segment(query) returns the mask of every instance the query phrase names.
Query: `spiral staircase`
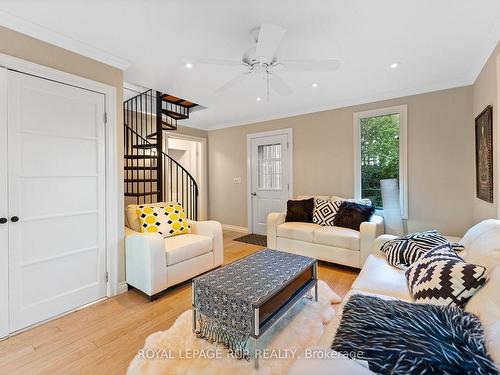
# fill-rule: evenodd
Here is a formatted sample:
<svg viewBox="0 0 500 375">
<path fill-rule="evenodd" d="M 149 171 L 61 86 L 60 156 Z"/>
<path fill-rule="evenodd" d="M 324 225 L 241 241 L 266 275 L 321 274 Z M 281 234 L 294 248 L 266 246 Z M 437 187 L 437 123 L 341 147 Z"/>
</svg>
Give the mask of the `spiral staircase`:
<svg viewBox="0 0 500 375">
<path fill-rule="evenodd" d="M 196 181 L 188 171 L 165 152 L 167 148 L 164 141 L 164 131 L 177 131 L 177 121 L 189 118 L 190 111 L 198 104 L 153 90 L 148 90 L 124 102 L 124 186 L 126 204 L 143 204 L 159 202 L 178 202 L 182 204 L 189 219 L 198 220 L 199 189 Z"/>
</svg>

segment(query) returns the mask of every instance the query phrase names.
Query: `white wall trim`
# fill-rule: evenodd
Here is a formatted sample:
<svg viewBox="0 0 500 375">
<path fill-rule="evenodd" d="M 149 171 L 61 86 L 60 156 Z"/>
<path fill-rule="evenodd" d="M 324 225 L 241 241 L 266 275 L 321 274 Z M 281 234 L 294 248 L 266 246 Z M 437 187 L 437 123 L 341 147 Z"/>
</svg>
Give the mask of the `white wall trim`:
<svg viewBox="0 0 500 375">
<path fill-rule="evenodd" d="M 360 120 L 364 118 L 380 116 L 392 114 L 399 114 L 400 118 L 400 127 L 399 152 L 400 156 L 399 165 L 399 178 L 401 215 L 403 219 L 408 219 L 408 186 L 407 163 L 407 104 L 402 105 L 358 112 L 353 112 L 354 144 L 354 196 L 357 200 L 361 198 L 361 170 L 360 166 L 361 160 L 360 135 Z"/>
<path fill-rule="evenodd" d="M 120 164 L 117 155 L 117 145 L 116 141 L 117 135 L 116 88 L 106 84 L 94 81 L 7 55 L 0 53 L 0 66 L 70 85 L 101 93 L 105 96 L 105 110 L 107 114 L 107 123 L 105 127 L 106 137 L 106 237 L 107 270 L 109 278 L 107 288 L 108 297 L 116 295 L 118 290 L 118 243 L 124 239 L 123 219 L 124 213 L 123 204 L 120 203 L 123 195 L 122 189 L 123 183 L 118 180 Z"/>
<path fill-rule="evenodd" d="M 279 119 L 304 115 L 320 112 L 374 103 L 389 100 L 402 100 L 404 97 L 464 87 L 472 85 L 474 81 L 468 78 L 462 79 L 447 83 L 432 85 L 421 86 L 414 88 L 392 91 L 354 99 L 348 99 L 312 107 L 302 110 L 290 111 L 286 111 L 263 116 L 255 117 L 240 121 L 219 122 L 213 126 L 202 126 L 188 122 L 184 123 L 187 126 L 207 131 L 211 131 L 216 130 L 233 127 L 244 126 Z"/>
<path fill-rule="evenodd" d="M 251 150 L 251 143 L 252 139 L 271 136 L 282 135 L 286 135 L 288 142 L 288 173 L 289 195 L 289 199 L 293 199 L 293 181 L 294 183 L 293 174 L 293 128 L 285 128 L 276 130 L 255 133 L 247 134 L 247 219 L 248 233 L 253 233 L 253 208 L 251 192 L 252 190 L 252 176 L 251 163 L 252 159 Z"/>
<path fill-rule="evenodd" d="M 193 136 L 180 133 L 167 132 L 167 138 L 187 140 L 198 142 L 201 144 L 201 172 L 200 181 L 197 181 L 199 190 L 200 200 L 199 220 L 207 220 L 208 216 L 208 183 L 207 179 L 208 173 L 207 168 L 208 168 L 207 145 L 207 138 Z M 168 151 L 168 141 L 166 146 Z"/>
<path fill-rule="evenodd" d="M 4 11 L 0 11 L 0 25 L 10 29 L 40 40 L 65 49 L 122 70 L 126 70 L 132 64 L 126 60 L 94 47 L 34 23 Z"/>
<path fill-rule="evenodd" d="M 225 230 L 242 233 L 247 234 L 248 234 L 248 228 L 246 227 L 237 226 L 228 224 L 222 224 L 222 229 Z"/>
</svg>

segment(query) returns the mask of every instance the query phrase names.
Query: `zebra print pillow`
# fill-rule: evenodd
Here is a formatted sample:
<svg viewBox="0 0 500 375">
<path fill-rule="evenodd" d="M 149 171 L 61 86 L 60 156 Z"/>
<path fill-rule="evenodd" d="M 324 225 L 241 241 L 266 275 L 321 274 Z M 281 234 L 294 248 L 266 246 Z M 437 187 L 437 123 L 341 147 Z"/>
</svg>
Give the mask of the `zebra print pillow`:
<svg viewBox="0 0 500 375">
<path fill-rule="evenodd" d="M 388 301 L 375 297 L 359 295 L 353 295 L 344 307 L 341 322 L 331 347 L 335 351 L 347 354 L 350 358 L 368 361 L 370 371 L 380 374 L 498 374 L 498 370 L 487 352 L 483 331 L 479 318 L 458 308 L 429 305 L 420 305 L 396 300 Z"/>
<path fill-rule="evenodd" d="M 395 267 L 400 268 L 405 270 L 429 251 L 434 248 L 441 245 L 450 243 L 446 238 L 442 236 L 435 230 L 431 230 L 429 231 L 413 233 L 387 242 L 383 245 L 380 251 L 385 254 L 389 263 Z M 464 246 L 457 243 L 452 243 L 452 247 L 454 251 L 460 251 L 464 249 Z"/>
</svg>

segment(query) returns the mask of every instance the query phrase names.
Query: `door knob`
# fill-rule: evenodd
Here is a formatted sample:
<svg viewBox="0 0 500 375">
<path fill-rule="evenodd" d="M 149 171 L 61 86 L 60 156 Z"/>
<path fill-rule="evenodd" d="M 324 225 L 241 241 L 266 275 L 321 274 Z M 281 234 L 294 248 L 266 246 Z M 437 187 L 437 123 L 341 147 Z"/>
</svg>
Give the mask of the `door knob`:
<svg viewBox="0 0 500 375">
<path fill-rule="evenodd" d="M 0 219 L 0 224 L 6 224 L 8 222 L 7 218 L 3 217 L 1 218 Z"/>
<path fill-rule="evenodd" d="M 18 222 L 19 221 L 19 217 L 15 216 L 14 215 L 11 219 L 12 222 Z"/>
<path fill-rule="evenodd" d="M 251 193 L 252 196 L 256 196 L 258 194 L 254 192 Z"/>
</svg>

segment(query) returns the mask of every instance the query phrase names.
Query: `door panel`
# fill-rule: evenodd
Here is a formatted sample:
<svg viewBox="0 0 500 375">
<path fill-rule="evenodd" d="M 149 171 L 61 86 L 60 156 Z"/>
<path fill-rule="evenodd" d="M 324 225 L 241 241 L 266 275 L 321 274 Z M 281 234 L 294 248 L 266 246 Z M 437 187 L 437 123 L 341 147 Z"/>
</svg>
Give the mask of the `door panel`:
<svg viewBox="0 0 500 375">
<path fill-rule="evenodd" d="M 251 139 L 251 148 L 252 192 L 252 225 L 254 233 L 266 235 L 267 231 L 267 217 L 270 212 L 286 212 L 286 203 L 289 197 L 288 158 L 288 136 L 284 134 L 279 135 L 255 138 Z"/>
<path fill-rule="evenodd" d="M 8 195 L 7 172 L 7 78 L 7 70 L 0 67 L 0 218 L 8 218 Z M 8 270 L 8 223 L 0 224 L 0 338 L 9 335 L 9 305 L 8 301 L 9 297 Z"/>
<path fill-rule="evenodd" d="M 9 223 L 10 307 L 10 328 L 12 332 L 79 307 L 106 296 L 105 218 L 104 143 L 104 96 L 90 91 L 10 71 L 8 75 L 9 203 L 10 216 L 18 216 L 21 220 Z"/>
</svg>

